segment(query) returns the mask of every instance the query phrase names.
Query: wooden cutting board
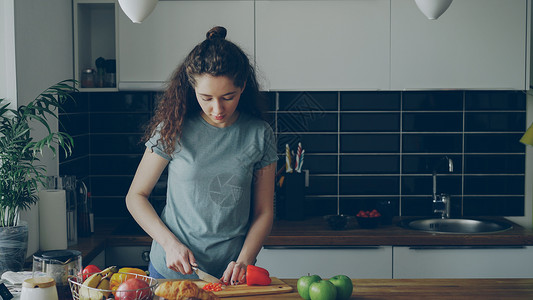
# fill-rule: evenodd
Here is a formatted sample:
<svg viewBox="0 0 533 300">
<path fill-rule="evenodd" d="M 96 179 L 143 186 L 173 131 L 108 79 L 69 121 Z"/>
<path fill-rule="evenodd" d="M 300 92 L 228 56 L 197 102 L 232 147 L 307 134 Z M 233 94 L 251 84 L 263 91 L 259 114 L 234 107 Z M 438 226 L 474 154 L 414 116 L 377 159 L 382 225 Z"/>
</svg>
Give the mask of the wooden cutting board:
<svg viewBox="0 0 533 300">
<path fill-rule="evenodd" d="M 275 277 L 271 277 L 272 283 L 268 286 L 249 286 L 245 284 L 241 285 L 232 285 L 226 286 L 222 291 L 214 292 L 219 298 L 231 297 L 246 296 L 275 294 L 292 292 L 293 288 L 284 282 L 279 279 Z M 200 288 L 207 284 L 207 282 L 203 281 L 194 281 Z"/>
<path fill-rule="evenodd" d="M 272 283 L 268 286 L 249 286 L 245 284 L 241 285 L 229 285 L 225 287 L 223 291 L 213 292 L 220 298 L 241 296 L 262 295 L 270 294 L 287 293 L 293 291 L 292 287 L 275 277 L 271 277 Z M 202 281 L 197 281 L 196 283 L 201 287 L 208 283 Z"/>
</svg>

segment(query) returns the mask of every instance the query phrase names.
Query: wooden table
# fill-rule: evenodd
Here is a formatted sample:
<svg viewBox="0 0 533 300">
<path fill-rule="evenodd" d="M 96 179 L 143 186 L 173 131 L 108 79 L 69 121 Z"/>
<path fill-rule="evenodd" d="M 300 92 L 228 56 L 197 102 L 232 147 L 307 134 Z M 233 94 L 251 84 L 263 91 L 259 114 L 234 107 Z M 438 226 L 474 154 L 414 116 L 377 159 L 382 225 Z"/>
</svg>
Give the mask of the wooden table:
<svg viewBox="0 0 533 300">
<path fill-rule="evenodd" d="M 533 279 L 354 279 L 354 291 L 350 299 L 422 299 L 426 300 L 453 299 L 533 299 Z M 281 280 L 293 287 L 293 292 L 284 294 L 247 297 L 223 298 L 221 299 L 249 300 L 254 299 L 301 299 L 296 290 L 296 279 L 283 279 Z"/>
</svg>

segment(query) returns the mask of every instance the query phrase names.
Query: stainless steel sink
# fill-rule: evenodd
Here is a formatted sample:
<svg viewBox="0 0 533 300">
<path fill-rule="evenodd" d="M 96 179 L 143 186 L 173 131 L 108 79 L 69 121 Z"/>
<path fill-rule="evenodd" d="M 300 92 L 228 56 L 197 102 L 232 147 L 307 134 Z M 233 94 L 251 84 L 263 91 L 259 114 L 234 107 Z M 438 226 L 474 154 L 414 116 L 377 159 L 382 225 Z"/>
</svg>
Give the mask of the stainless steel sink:
<svg viewBox="0 0 533 300">
<path fill-rule="evenodd" d="M 499 232 L 511 229 L 512 225 L 509 223 L 501 221 L 486 220 L 478 219 L 450 219 L 431 218 L 427 219 L 404 220 L 400 224 L 401 226 L 409 229 L 437 233 L 460 234 L 482 234 Z"/>
</svg>

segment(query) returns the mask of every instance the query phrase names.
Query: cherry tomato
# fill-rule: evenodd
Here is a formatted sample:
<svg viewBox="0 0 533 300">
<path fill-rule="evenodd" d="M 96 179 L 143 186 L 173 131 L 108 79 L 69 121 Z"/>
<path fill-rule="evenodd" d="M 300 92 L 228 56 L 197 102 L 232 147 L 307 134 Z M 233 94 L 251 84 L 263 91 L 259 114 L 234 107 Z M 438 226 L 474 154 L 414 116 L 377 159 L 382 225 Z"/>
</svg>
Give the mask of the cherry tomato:
<svg viewBox="0 0 533 300">
<path fill-rule="evenodd" d="M 214 291 L 212 292 L 221 291 L 223 288 L 221 283 L 207 283 L 203 288 L 204 290 L 209 291 Z"/>
<path fill-rule="evenodd" d="M 373 211 L 366 211 L 360 210 L 357 214 L 356 216 L 358 217 L 367 218 L 372 218 L 379 217 L 382 215 L 375 209 L 371 210 Z"/>
</svg>

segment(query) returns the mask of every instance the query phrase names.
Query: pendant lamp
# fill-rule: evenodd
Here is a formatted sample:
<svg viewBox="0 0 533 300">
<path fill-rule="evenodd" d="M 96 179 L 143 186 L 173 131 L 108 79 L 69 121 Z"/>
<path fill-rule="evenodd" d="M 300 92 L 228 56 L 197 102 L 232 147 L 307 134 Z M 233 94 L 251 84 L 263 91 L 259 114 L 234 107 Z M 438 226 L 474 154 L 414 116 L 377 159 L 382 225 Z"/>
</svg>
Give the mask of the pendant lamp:
<svg viewBox="0 0 533 300">
<path fill-rule="evenodd" d="M 430 20 L 435 20 L 439 18 L 448 8 L 452 2 L 452 0 L 415 0 L 416 3 L 421 12 Z"/>
<path fill-rule="evenodd" d="M 118 0 L 119 4 L 123 11 L 130 19 L 134 23 L 140 23 L 153 11 L 157 4 L 159 0 Z"/>
</svg>

